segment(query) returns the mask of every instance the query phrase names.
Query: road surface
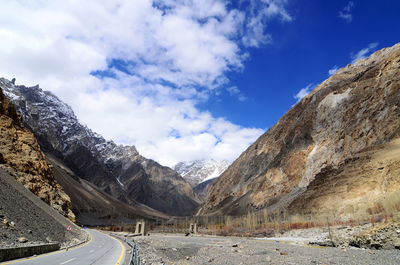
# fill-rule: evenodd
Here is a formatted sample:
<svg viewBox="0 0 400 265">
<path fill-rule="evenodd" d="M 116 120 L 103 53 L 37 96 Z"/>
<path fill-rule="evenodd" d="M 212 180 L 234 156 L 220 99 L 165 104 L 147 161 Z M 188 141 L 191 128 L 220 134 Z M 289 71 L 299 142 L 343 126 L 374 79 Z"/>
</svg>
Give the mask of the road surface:
<svg viewBox="0 0 400 265">
<path fill-rule="evenodd" d="M 121 242 L 109 236 L 95 230 L 88 230 L 92 238 L 87 244 L 80 247 L 74 248 L 67 251 L 64 250 L 45 254 L 34 257 L 5 262 L 4 265 L 12 264 L 21 265 L 116 265 L 123 264 L 125 252 L 125 249 Z"/>
</svg>

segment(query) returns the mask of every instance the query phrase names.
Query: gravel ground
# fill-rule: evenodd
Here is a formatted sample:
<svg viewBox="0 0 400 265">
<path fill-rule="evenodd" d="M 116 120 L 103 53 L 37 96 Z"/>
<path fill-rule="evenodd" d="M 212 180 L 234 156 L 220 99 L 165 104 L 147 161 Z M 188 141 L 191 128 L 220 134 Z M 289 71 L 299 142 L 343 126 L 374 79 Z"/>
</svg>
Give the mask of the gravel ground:
<svg viewBox="0 0 400 265">
<path fill-rule="evenodd" d="M 391 264 L 400 264 L 400 250 L 376 250 L 352 248 L 338 248 L 310 246 L 301 242 L 300 243 L 263 239 L 207 236 L 200 235 L 188 236 L 176 234 L 152 234 L 149 236 L 131 238 L 138 244 L 141 258 L 143 264 L 216 264 L 220 265 L 225 264 L 284 264 L 288 265 L 293 264 L 299 265 L 306 264 Z"/>
<path fill-rule="evenodd" d="M 5 248 L 43 244 L 54 242 L 58 242 L 64 247 L 75 245 L 87 239 L 87 234 L 78 227 L 62 216 L 56 211 L 46 204 L 25 188 L 6 172 L 0 169 L 0 249 Z M 68 232 L 67 227 L 71 226 L 72 230 Z"/>
</svg>

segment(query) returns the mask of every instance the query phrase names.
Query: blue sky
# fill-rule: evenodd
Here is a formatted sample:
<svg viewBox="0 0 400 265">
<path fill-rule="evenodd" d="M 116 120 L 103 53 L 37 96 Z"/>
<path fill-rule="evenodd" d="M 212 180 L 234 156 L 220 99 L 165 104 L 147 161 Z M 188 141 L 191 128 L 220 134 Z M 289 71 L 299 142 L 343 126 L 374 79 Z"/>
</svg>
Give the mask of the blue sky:
<svg viewBox="0 0 400 265">
<path fill-rule="evenodd" d="M 176 0 L 38 1 L 12 1 L 0 0 L 0 75 L 9 79 L 16 77 L 17 84 L 34 85 L 39 84 L 44 90 L 50 90 L 72 107 L 81 122 L 109 139 L 121 144 L 135 145 L 140 153 L 165 165 L 172 166 L 178 162 L 199 159 L 233 160 L 270 127 L 300 99 L 337 69 L 384 47 L 391 46 L 400 41 L 399 2 L 386 0 L 377 1 L 257 0 Z"/>
<path fill-rule="evenodd" d="M 244 71 L 240 73 L 236 72 L 229 74 L 230 85 L 238 87 L 248 100 L 242 102 L 236 98 L 230 97 L 229 93 L 224 93 L 223 99 L 215 98 L 200 107 L 211 110 L 216 116 L 224 116 L 233 122 L 246 126 L 254 126 L 260 128 L 271 128 L 279 119 L 296 101 L 293 96 L 297 94 L 300 89 L 306 87 L 310 84 L 317 85 L 329 77 L 328 71 L 335 66 L 343 67 L 352 62 L 351 56 L 355 54 L 372 43 L 379 43 L 373 51 L 393 45 L 400 41 L 400 21 L 399 16 L 400 2 L 387 0 L 381 1 L 352 1 L 354 4 L 349 13 L 352 17 L 351 21 L 341 18 L 339 14 L 349 3 L 349 1 L 321 1 L 313 0 L 301 1 L 297 0 L 288 2 L 287 10 L 293 17 L 293 21 L 284 23 L 278 20 L 271 22 L 267 29 L 273 37 L 272 42 L 260 48 L 249 49 L 250 58 L 246 61 Z"/>
</svg>

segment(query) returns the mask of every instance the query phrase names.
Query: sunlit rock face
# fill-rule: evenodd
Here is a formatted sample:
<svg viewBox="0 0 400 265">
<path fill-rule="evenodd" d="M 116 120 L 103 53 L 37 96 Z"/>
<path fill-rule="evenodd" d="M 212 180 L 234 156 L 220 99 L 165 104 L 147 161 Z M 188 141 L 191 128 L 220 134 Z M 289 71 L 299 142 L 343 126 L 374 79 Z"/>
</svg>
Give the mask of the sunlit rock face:
<svg viewBox="0 0 400 265">
<path fill-rule="evenodd" d="M 27 129 L 22 122 L 22 118 L 17 112 L 15 108 L 3 93 L 0 86 L 0 167 L 8 172 L 12 175 L 22 184 L 32 192 L 61 213 L 73 221 L 76 219 L 71 209 L 71 204 L 69 196 L 63 190 L 59 184 L 55 180 L 52 167 L 47 163 L 46 158 L 32 132 Z"/>
<path fill-rule="evenodd" d="M 384 202 L 400 189 L 400 43 L 392 47 L 380 50 L 369 57 L 341 69 L 334 75 L 322 83 L 287 112 L 279 121 L 244 152 L 215 182 L 211 188 L 205 203 L 197 214 L 241 214 L 254 210 L 265 208 L 269 210 L 288 209 L 291 213 L 348 215 L 366 214 Z"/>
</svg>

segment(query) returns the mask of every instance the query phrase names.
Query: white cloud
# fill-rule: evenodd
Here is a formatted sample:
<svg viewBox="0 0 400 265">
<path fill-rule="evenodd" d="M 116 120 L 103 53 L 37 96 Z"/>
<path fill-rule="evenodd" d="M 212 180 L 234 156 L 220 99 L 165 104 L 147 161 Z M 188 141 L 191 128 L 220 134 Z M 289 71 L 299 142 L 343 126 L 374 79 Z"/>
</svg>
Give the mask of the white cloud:
<svg viewBox="0 0 400 265">
<path fill-rule="evenodd" d="M 231 86 L 233 87 L 228 87 L 227 90 L 231 95 L 235 95 L 240 93 L 240 91 L 237 86 Z"/>
<path fill-rule="evenodd" d="M 238 96 L 238 100 L 242 102 L 244 102 L 248 100 L 248 97 L 245 96 L 241 94 Z"/>
<path fill-rule="evenodd" d="M 238 100 L 242 102 L 246 101 L 248 98 L 239 90 L 237 86 L 233 86 L 226 88 L 226 89 L 232 97 L 233 96 L 237 96 Z"/>
<path fill-rule="evenodd" d="M 98 1 L 94 0 L 78 1 L 12 1 L 0 0 L 0 75 L 10 79 L 16 76 L 18 84 L 33 85 L 39 83 L 43 89 L 50 90 L 73 107 L 80 120 L 107 138 L 120 143 L 135 144 L 141 153 L 162 163 L 170 165 L 182 160 L 206 158 L 234 159 L 263 132 L 259 128 L 245 128 L 197 109 L 196 105 L 214 95 L 219 88 L 230 87 L 226 72 L 242 70 L 248 57 L 247 46 L 258 47 L 269 42 L 271 37 L 267 30 L 267 23 L 274 18 L 288 23 L 293 19 L 286 10 L 287 0 L 241 1 L 241 9 L 234 9 L 228 0 L 166 0 L 162 1 L 140 0 L 134 1 L 112 0 Z M 236 95 L 241 102 L 247 99 L 237 87 Z"/>
<path fill-rule="evenodd" d="M 339 69 L 338 66 L 335 65 L 335 66 L 328 71 L 329 76 L 331 76 L 335 74 Z"/>
<path fill-rule="evenodd" d="M 308 85 L 304 88 L 300 89 L 300 91 L 295 95 L 294 96 L 295 99 L 297 99 L 297 103 L 298 102 L 312 91 L 314 88 L 315 87 L 314 84 L 310 84 Z"/>
<path fill-rule="evenodd" d="M 370 43 L 367 47 L 360 50 L 356 53 L 355 54 L 351 54 L 352 63 L 354 63 L 359 60 L 361 59 L 365 59 L 368 56 L 373 52 L 375 51 L 378 45 L 378 43 L 376 42 L 374 43 Z"/>
<path fill-rule="evenodd" d="M 242 37 L 242 42 L 245 46 L 250 47 L 258 47 L 264 44 L 272 42 L 272 36 L 266 32 L 265 21 L 266 21 L 272 18 L 279 18 L 284 22 L 288 22 L 293 20 L 293 19 L 286 10 L 287 0 L 251 0 L 249 1 L 240 1 L 242 5 L 246 6 L 248 8 L 250 15 L 244 18 L 245 22 L 245 29 L 246 33 Z"/>
<path fill-rule="evenodd" d="M 353 18 L 353 16 L 351 12 L 354 6 L 354 2 L 353 1 L 349 1 L 347 5 L 340 11 L 339 12 L 339 17 L 346 21 L 348 23 L 352 22 Z"/>
</svg>

